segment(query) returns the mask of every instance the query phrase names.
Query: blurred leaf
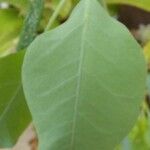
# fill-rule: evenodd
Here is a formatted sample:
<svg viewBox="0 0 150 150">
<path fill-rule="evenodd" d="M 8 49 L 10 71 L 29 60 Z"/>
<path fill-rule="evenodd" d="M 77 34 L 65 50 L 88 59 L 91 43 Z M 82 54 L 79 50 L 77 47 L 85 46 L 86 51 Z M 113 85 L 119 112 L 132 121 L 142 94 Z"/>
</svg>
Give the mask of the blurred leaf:
<svg viewBox="0 0 150 150">
<path fill-rule="evenodd" d="M 27 99 L 39 137 L 39 150 L 56 150 L 63 149 L 68 150 L 72 149 L 87 150 L 110 150 L 124 138 L 134 124 L 137 118 L 141 101 L 144 97 L 146 72 L 145 62 L 143 57 L 142 50 L 126 28 L 121 24 L 109 16 L 96 0 L 81 0 L 66 23 L 65 24 L 41 35 L 30 45 L 25 58 L 23 69 L 23 84 Z"/>
<path fill-rule="evenodd" d="M 144 109 L 143 109 L 140 117 L 136 125 L 133 130 L 130 134 L 130 137 L 132 141 L 132 149 L 135 150 L 150 150 L 150 144 L 149 139 L 147 135 L 148 132 L 149 134 L 150 128 L 149 119 L 150 119 L 148 114 L 147 116 L 144 114 L 149 113 L 148 108 L 147 109 L 146 113 Z"/>
<path fill-rule="evenodd" d="M 145 45 L 144 49 L 144 53 L 147 63 L 150 64 L 150 42 L 149 42 Z"/>
<path fill-rule="evenodd" d="M 147 119 L 147 131 L 145 133 L 145 139 L 147 140 L 145 140 L 148 147 L 148 150 L 150 150 L 150 111 Z"/>
<path fill-rule="evenodd" d="M 147 87 L 147 93 L 149 96 L 150 98 L 150 73 L 148 73 L 146 85 Z"/>
<path fill-rule="evenodd" d="M 105 1 L 109 4 L 122 4 L 131 5 L 137 7 L 138 7 L 147 11 L 150 11 L 150 0 L 107 0 Z"/>
<path fill-rule="evenodd" d="M 28 5 L 30 0 L 0 0 L 0 2 L 6 2 L 20 9 L 21 13 L 25 13 L 26 9 L 27 11 Z"/>
<path fill-rule="evenodd" d="M 67 2 L 66 0 L 66 3 L 63 8 L 60 12 L 60 16 L 63 18 L 67 18 L 73 6 L 73 4 L 72 0 L 68 0 Z M 54 11 L 58 5 L 60 1 L 61 0 L 52 0 L 51 2 L 51 6 Z"/>
<path fill-rule="evenodd" d="M 45 28 L 47 25 L 51 16 L 52 16 L 53 12 L 52 10 L 46 7 L 43 12 L 43 15 L 41 20 L 40 25 L 38 29 L 38 31 L 42 32 L 46 29 Z M 54 28 L 60 25 L 60 20 L 56 19 L 53 25 L 52 24 L 52 28 Z"/>
<path fill-rule="evenodd" d="M 24 55 L 24 52 L 20 53 L 19 53 L 8 56 L 0 59 L 0 148 L 5 147 L 9 147 L 13 145 L 14 145 L 18 138 L 26 127 L 27 127 L 31 120 L 30 114 L 26 103 L 22 88 L 21 77 L 21 68 Z"/>
<path fill-rule="evenodd" d="M 135 126 L 130 133 L 128 137 L 126 137 L 123 141 L 121 145 L 120 143 L 120 148 L 114 150 L 150 150 L 150 120 L 149 109 L 146 102 L 144 103 L 143 103 L 140 116 L 138 119 L 138 120 Z"/>
<path fill-rule="evenodd" d="M 6 55 L 6 54 L 11 52 L 14 51 L 16 43 L 16 38 L 18 37 L 20 29 L 22 25 L 23 20 L 22 19 L 22 18 L 18 16 L 18 11 L 17 13 L 16 9 L 0 9 L 0 56 Z"/>
</svg>

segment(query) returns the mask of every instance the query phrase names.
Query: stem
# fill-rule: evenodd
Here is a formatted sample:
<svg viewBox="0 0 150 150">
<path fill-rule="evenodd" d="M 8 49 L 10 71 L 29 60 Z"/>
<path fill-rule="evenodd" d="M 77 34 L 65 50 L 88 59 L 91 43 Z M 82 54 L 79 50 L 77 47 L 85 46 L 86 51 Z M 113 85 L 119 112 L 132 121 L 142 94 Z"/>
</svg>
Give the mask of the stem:
<svg viewBox="0 0 150 150">
<path fill-rule="evenodd" d="M 36 36 L 37 29 L 40 22 L 43 11 L 44 5 L 44 0 L 34 0 L 31 4 L 27 15 L 25 19 L 25 20 L 21 33 L 19 41 L 16 49 L 17 51 L 22 50 L 28 47 L 31 42 L 33 41 Z"/>
<path fill-rule="evenodd" d="M 65 4 L 67 0 L 61 0 L 53 14 L 49 21 L 47 26 L 45 30 L 46 31 L 50 30 L 54 22 L 58 16 L 61 10 L 64 6 L 64 4 Z"/>
</svg>

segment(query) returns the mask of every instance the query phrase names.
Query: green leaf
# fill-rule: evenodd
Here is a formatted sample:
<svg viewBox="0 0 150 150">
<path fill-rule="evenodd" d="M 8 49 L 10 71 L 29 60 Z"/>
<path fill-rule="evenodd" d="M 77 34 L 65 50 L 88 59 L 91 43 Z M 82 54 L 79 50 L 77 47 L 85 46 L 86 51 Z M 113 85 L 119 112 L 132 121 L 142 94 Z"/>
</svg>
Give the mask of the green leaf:
<svg viewBox="0 0 150 150">
<path fill-rule="evenodd" d="M 131 5 L 137 7 L 138 7 L 147 11 L 150 11 L 150 0 L 107 0 L 105 1 L 109 4 L 122 4 Z"/>
<path fill-rule="evenodd" d="M 96 0 L 81 0 L 73 12 L 69 20 L 61 26 L 49 32 L 47 32 L 39 36 L 30 46 L 25 57 L 23 68 L 23 84 L 25 93 L 29 107 L 32 113 L 34 122 L 39 136 L 39 150 L 57 150 L 61 148 L 61 150 L 112 150 L 116 144 L 118 144 L 131 129 L 136 121 L 139 111 L 141 102 L 144 96 L 146 75 L 146 70 L 144 58 L 140 47 L 128 31 L 123 25 L 111 18 L 99 4 Z"/>
<path fill-rule="evenodd" d="M 0 58 L 0 93 L 0 148 L 5 147 L 9 147 L 15 144 L 18 138 L 26 127 L 27 127 L 31 120 L 30 114 L 25 100 L 24 95 L 22 88 L 21 77 L 21 69 L 24 53 L 17 53 L 4 58 Z"/>
<path fill-rule="evenodd" d="M 17 37 L 21 27 L 23 21 L 21 17 L 19 17 L 18 12 L 17 13 L 16 9 L 1 9 L 0 12 L 0 26 L 1 24 L 0 29 L 0 56 L 5 55 L 10 52 L 14 51 L 16 43 L 15 41 Z"/>
</svg>

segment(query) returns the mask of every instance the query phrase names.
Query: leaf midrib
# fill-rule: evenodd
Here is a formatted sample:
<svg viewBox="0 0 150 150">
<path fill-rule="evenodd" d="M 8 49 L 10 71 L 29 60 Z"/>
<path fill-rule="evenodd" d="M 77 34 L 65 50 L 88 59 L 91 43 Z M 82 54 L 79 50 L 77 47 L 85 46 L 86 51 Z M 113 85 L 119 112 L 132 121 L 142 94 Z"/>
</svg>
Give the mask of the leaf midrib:
<svg viewBox="0 0 150 150">
<path fill-rule="evenodd" d="M 81 86 L 80 86 L 81 84 L 82 70 L 84 56 L 85 50 L 84 52 L 85 42 L 85 35 L 87 28 L 87 21 L 88 15 L 89 1 L 87 0 L 85 3 L 84 17 L 83 20 L 83 28 L 81 42 L 81 48 L 80 57 L 79 61 L 80 60 L 79 64 L 78 75 L 77 85 L 76 92 L 76 96 L 74 108 L 73 121 L 72 130 L 72 134 L 71 139 L 70 148 L 73 149 L 75 137 L 76 124 L 77 116 L 79 102 L 80 90 Z"/>
</svg>

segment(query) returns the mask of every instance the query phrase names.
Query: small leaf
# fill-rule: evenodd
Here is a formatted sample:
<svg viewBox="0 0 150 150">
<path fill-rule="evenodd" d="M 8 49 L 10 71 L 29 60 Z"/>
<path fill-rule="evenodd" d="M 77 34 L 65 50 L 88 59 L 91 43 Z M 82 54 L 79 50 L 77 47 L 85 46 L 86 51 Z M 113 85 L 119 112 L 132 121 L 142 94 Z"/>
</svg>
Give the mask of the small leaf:
<svg viewBox="0 0 150 150">
<path fill-rule="evenodd" d="M 143 99 L 145 90 L 146 70 L 144 58 L 140 47 L 125 27 L 113 19 L 107 14 L 96 0 L 81 0 L 73 12 L 69 20 L 61 26 L 49 32 L 47 32 L 39 36 L 31 45 L 28 50 L 24 61 L 23 70 L 23 83 L 24 89 L 29 106 L 32 113 L 34 122 L 39 136 L 39 150 L 57 150 L 61 148 L 61 150 L 111 150 L 126 136 L 133 126 L 137 118 L 141 102 Z"/>
<path fill-rule="evenodd" d="M 0 148 L 5 147 L 9 147 L 15 144 L 18 138 L 24 130 L 27 127 L 31 120 L 30 114 L 25 100 L 24 95 L 22 88 L 21 77 L 20 75 L 21 69 L 24 53 L 17 53 L 0 59 Z"/>
<path fill-rule="evenodd" d="M 124 4 L 133 6 L 143 9 L 147 11 L 150 11 L 150 0 L 107 0 L 105 1 L 109 4 Z"/>
</svg>

